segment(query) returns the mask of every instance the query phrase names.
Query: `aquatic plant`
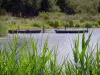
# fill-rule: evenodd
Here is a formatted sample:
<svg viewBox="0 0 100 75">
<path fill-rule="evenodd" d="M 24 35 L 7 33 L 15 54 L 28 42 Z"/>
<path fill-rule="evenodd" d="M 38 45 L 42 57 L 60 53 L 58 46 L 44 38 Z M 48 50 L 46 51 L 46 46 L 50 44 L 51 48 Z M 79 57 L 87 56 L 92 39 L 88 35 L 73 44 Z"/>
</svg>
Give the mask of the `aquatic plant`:
<svg viewBox="0 0 100 75">
<path fill-rule="evenodd" d="M 10 41 L 12 40 L 8 41 L 8 46 L 6 47 L 5 45 L 1 45 L 3 46 L 3 50 L 0 46 L 0 75 L 54 75 L 61 74 L 62 70 L 62 66 L 58 65 L 57 64 L 57 54 L 56 50 L 53 54 L 53 49 L 49 49 L 48 46 L 48 40 L 46 40 L 44 44 L 42 49 L 40 50 L 38 50 L 37 45 L 38 44 L 37 41 L 29 40 L 25 41 L 25 39 L 22 41 L 17 38 L 17 36 L 14 36 L 12 41 Z"/>
<path fill-rule="evenodd" d="M 90 40 L 92 33 L 89 35 L 87 39 L 86 38 L 84 33 L 83 32 L 82 40 L 79 39 L 79 36 L 78 37 L 77 41 L 76 39 L 75 41 L 75 45 L 73 49 L 73 53 L 74 61 L 67 61 L 67 64 L 65 68 L 66 74 L 67 75 L 67 74 L 70 75 L 99 75 L 100 73 L 100 49 L 97 43 L 95 47 L 95 48 L 91 50 L 89 43 L 90 43 Z M 80 50 L 80 41 L 82 41 L 81 45 L 82 45 Z"/>
<path fill-rule="evenodd" d="M 30 40 L 23 39 L 23 40 L 18 38 L 18 36 L 14 36 L 12 42 L 11 40 L 7 42 L 8 44 L 8 46 L 3 44 L 2 42 L 0 45 L 0 75 L 100 75 L 100 50 L 98 42 L 95 47 L 91 51 L 90 47 L 90 43 L 89 45 L 91 39 L 92 33 L 89 35 L 87 39 L 86 38 L 84 32 L 82 38 L 83 39 L 79 39 L 79 34 L 77 40 L 74 41 L 74 47 L 72 48 L 73 54 L 73 56 L 74 60 L 66 59 L 61 63 L 63 64 L 58 64 L 57 62 L 57 58 L 58 52 L 57 54 L 57 49 L 56 47 L 52 48 L 49 48 L 48 45 L 48 38 L 46 39 L 44 44 L 43 45 L 39 51 L 38 44 L 38 39 L 37 41 L 30 38 Z M 80 41 L 82 42 L 80 45 Z M 81 49 L 80 47 L 81 45 Z"/>
</svg>

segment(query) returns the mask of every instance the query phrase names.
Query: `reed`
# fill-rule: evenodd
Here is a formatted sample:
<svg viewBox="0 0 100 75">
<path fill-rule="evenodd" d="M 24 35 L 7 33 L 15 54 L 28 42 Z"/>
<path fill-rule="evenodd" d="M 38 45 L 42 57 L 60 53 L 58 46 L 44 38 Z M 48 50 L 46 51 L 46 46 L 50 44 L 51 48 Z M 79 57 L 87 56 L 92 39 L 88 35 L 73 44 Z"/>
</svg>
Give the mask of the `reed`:
<svg viewBox="0 0 100 75">
<path fill-rule="evenodd" d="M 22 39 L 24 40 L 19 40 L 18 36 L 14 36 L 12 41 L 8 41 L 8 46 L 6 46 L 1 43 L 0 46 L 0 75 L 100 75 L 100 50 L 98 42 L 95 47 L 92 50 L 88 47 L 90 47 L 90 41 L 92 34 L 92 33 L 89 35 L 87 39 L 86 38 L 84 32 L 82 38 L 83 39 L 79 39 L 79 34 L 77 40 L 75 40 L 74 45 L 73 52 L 73 56 L 74 60 L 64 60 L 62 64 L 58 64 L 57 61 L 57 56 L 58 54 L 56 48 L 57 50 L 56 46 L 55 49 L 53 48 L 50 49 L 48 46 L 48 37 L 45 41 L 41 50 L 38 49 L 38 41 L 34 40 L 31 37 L 30 40 Z M 80 41 L 82 41 L 82 42 L 80 46 Z M 81 45 L 81 49 L 80 48 Z"/>
<path fill-rule="evenodd" d="M 54 75 L 61 74 L 62 67 L 63 66 L 57 65 L 57 54 L 55 51 L 53 54 L 53 50 L 48 48 L 48 41 L 46 40 L 44 44 L 42 49 L 40 50 L 38 50 L 37 45 L 38 43 L 32 40 L 28 40 L 26 41 L 24 40 L 19 42 L 19 39 L 16 37 L 18 36 L 14 37 L 13 36 L 13 40 L 11 43 L 11 41 L 9 42 L 8 40 L 8 44 L 7 48 L 4 44 L 3 46 L 5 47 L 1 48 L 2 46 L 0 48 L 0 75 Z"/>
<path fill-rule="evenodd" d="M 75 45 L 73 49 L 73 51 L 74 61 L 67 61 L 67 64 L 65 69 L 66 75 L 68 74 L 69 75 L 99 75 L 100 73 L 100 49 L 97 43 L 95 47 L 95 48 L 90 51 L 90 44 L 89 46 L 90 40 L 92 33 L 91 33 L 86 40 L 85 35 L 83 32 L 82 40 L 79 39 L 79 36 L 78 37 L 77 41 L 76 39 L 75 41 Z M 80 48 L 80 41 L 82 41 L 81 45 L 82 45 L 80 50 L 79 46 Z"/>
</svg>

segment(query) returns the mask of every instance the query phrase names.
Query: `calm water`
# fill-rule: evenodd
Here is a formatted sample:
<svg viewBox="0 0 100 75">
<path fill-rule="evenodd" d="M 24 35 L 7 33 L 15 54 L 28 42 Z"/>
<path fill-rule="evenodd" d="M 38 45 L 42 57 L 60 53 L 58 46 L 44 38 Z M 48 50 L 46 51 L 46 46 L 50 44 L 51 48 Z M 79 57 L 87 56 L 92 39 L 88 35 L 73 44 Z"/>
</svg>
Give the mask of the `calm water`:
<svg viewBox="0 0 100 75">
<path fill-rule="evenodd" d="M 58 54 L 59 52 L 58 59 L 59 64 L 61 61 L 62 60 L 68 56 L 68 58 L 73 59 L 72 52 L 73 42 L 76 38 L 77 39 L 78 34 L 63 34 L 49 33 L 43 33 L 45 34 L 39 33 L 41 34 L 20 34 L 18 35 L 20 39 L 23 39 L 24 37 L 28 39 L 30 39 L 30 35 L 34 40 L 37 40 L 38 38 L 39 46 L 38 48 L 41 49 L 42 45 L 42 42 L 43 44 L 45 40 L 48 36 L 49 41 L 48 42 L 50 48 L 52 48 L 54 46 L 58 46 Z M 97 29 L 94 29 L 91 39 L 90 46 L 91 44 L 91 48 L 93 48 L 92 44 L 93 45 L 95 45 L 97 42 L 98 41 L 100 47 L 100 41 L 97 40 L 100 38 L 100 28 L 95 28 Z M 89 29 L 89 33 L 84 34 L 86 35 L 87 38 L 89 34 L 93 29 Z M 10 38 L 14 35 L 12 34 L 10 34 L 9 33 L 8 38 Z M 82 34 L 79 34 L 81 40 L 82 37 Z M 81 46 L 81 41 L 80 43 L 80 48 Z M 54 30 L 50 31 L 53 32 L 53 31 Z M 81 48 L 80 49 L 81 51 Z"/>
</svg>

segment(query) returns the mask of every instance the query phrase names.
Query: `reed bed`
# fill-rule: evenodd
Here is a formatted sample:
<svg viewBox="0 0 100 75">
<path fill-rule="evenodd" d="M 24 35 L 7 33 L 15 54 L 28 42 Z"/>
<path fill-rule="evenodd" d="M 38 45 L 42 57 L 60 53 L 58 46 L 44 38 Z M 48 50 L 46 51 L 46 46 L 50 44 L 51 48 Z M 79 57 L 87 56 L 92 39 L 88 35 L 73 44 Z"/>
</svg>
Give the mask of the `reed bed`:
<svg viewBox="0 0 100 75">
<path fill-rule="evenodd" d="M 99 44 L 96 44 L 95 48 L 90 51 L 90 39 L 92 35 L 92 33 L 91 33 L 86 40 L 84 32 L 82 38 L 83 39 L 79 39 L 79 34 L 77 40 L 75 40 L 74 44 L 74 48 L 72 48 L 73 52 L 73 56 L 74 60 L 68 60 L 66 59 L 60 64 L 57 63 L 57 56 L 58 54 L 56 48 L 57 50 L 56 46 L 55 49 L 53 48 L 50 49 L 48 46 L 48 39 L 46 39 L 44 45 L 43 43 L 43 48 L 40 50 L 39 51 L 37 47 L 38 43 L 38 42 L 31 39 L 26 41 L 25 40 L 21 42 L 20 40 L 19 42 L 19 38 L 14 36 L 12 42 L 8 41 L 8 46 L 2 45 L 2 42 L 0 45 L 0 75 L 100 75 L 100 51 Z M 81 46 L 82 44 L 81 51 L 80 48 L 80 41 L 82 41 Z"/>
</svg>

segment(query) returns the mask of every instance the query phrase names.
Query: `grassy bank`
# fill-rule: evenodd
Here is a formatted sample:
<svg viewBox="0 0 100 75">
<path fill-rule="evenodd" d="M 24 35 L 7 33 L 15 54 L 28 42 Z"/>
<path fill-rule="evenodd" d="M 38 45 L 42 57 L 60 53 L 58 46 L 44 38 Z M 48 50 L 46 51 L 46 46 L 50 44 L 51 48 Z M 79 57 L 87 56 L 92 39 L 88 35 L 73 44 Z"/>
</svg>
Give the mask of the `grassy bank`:
<svg viewBox="0 0 100 75">
<path fill-rule="evenodd" d="M 4 23 L 4 25 L 8 26 L 8 29 L 16 30 L 17 29 L 23 29 L 21 30 L 26 29 L 41 29 L 44 25 L 46 29 L 47 28 L 64 28 L 65 26 L 68 27 L 82 27 L 82 28 L 86 27 L 93 28 L 100 27 L 100 14 L 95 15 L 81 14 L 71 15 L 67 15 L 63 13 L 58 12 L 48 13 L 43 12 L 38 14 L 40 15 L 36 17 L 27 18 L 23 17 L 25 18 L 18 17 L 8 16 L 9 15 L 4 16 L 0 16 L 0 21 Z"/>
<path fill-rule="evenodd" d="M 4 24 L 0 21 L 0 37 L 4 37 L 7 36 L 8 33 L 6 25 L 2 25 Z"/>
<path fill-rule="evenodd" d="M 90 39 L 92 34 L 91 33 L 87 39 L 85 39 L 85 34 L 83 34 L 82 39 L 79 39 L 79 35 L 77 40 L 75 40 L 74 45 L 75 45 L 73 49 L 73 55 L 74 61 L 65 59 L 62 64 L 57 64 L 57 54 L 58 56 L 57 50 L 53 50 L 54 48 L 50 49 L 49 50 L 48 44 L 48 40 L 45 40 L 45 42 L 42 49 L 39 51 L 37 47 L 37 42 L 31 39 L 26 41 L 24 39 L 20 41 L 19 40 L 17 37 L 13 37 L 13 41 L 12 43 L 8 41 L 8 47 L 5 47 L 7 46 L 1 44 L 0 47 L 0 75 L 100 75 L 100 49 L 98 44 L 96 45 L 94 49 L 91 50 L 89 45 Z M 80 45 L 79 41 L 82 41 L 81 45 L 82 45 L 81 51 L 80 48 L 79 50 Z M 56 46 L 55 48 L 56 49 Z"/>
</svg>

